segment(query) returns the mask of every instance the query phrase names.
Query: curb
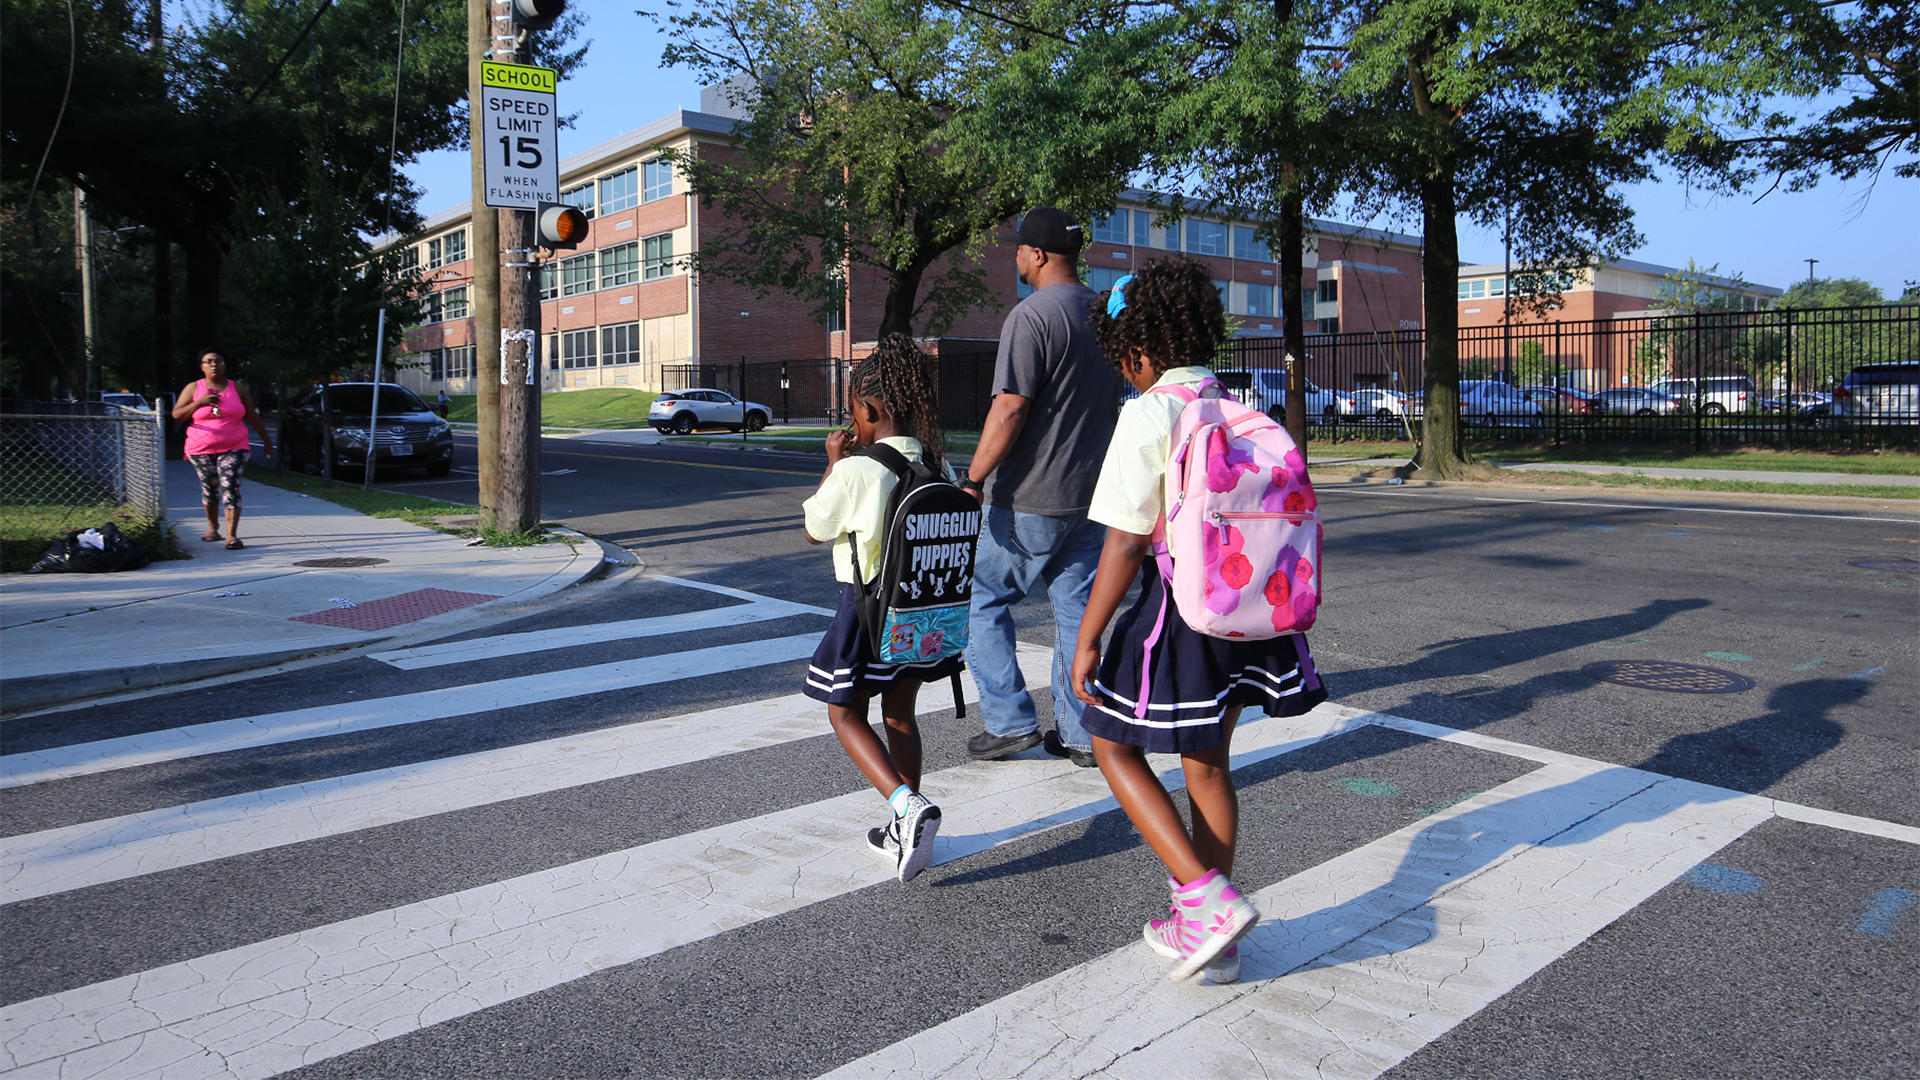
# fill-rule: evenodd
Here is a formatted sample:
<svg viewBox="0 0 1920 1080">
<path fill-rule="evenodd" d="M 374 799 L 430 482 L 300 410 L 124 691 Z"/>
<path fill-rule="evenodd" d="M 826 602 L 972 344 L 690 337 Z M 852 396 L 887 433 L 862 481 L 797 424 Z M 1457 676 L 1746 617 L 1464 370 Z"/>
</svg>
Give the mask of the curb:
<svg viewBox="0 0 1920 1080">
<path fill-rule="evenodd" d="M 354 650 L 389 641 L 399 635 L 390 633 L 355 642 L 228 657 L 215 661 L 200 660 L 139 664 L 0 680 L 0 715 L 11 716 L 125 692 L 187 684 L 306 659 Z M 601 554 L 571 581 L 545 588 L 531 600 L 542 600 L 564 590 L 602 579 L 615 567 L 636 567 L 645 565 L 630 552 L 568 527 L 553 527 L 549 532 L 569 534 L 597 546 Z M 412 625 L 431 623 L 431 618 Z"/>
</svg>

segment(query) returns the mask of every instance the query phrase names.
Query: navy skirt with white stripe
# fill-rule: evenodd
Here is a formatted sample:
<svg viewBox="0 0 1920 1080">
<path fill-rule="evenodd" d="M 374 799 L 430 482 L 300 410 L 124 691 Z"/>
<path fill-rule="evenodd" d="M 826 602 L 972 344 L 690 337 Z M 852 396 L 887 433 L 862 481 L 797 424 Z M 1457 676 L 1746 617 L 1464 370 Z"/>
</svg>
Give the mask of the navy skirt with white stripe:
<svg viewBox="0 0 1920 1080">
<path fill-rule="evenodd" d="M 1254 706 L 1275 717 L 1299 715 L 1328 699 L 1303 634 L 1256 640 L 1222 639 L 1201 634 L 1188 626 L 1168 597 L 1156 562 L 1150 558 L 1143 567 L 1143 587 L 1138 601 L 1120 617 L 1098 671 L 1094 689 L 1102 704 L 1086 710 L 1081 721 L 1088 732 L 1110 741 L 1140 747 L 1151 753 L 1180 753 L 1217 748 L 1222 743 L 1222 717 L 1231 706 Z M 1143 697 L 1148 707 L 1137 708 Z"/>
<path fill-rule="evenodd" d="M 811 659 L 804 692 L 810 697 L 832 704 L 851 704 L 855 699 L 884 693 L 905 680 L 928 682 L 947 679 L 965 669 L 962 654 L 929 663 L 883 664 L 869 660 L 873 654 L 857 615 L 857 586 L 846 584 L 832 622 Z"/>
</svg>

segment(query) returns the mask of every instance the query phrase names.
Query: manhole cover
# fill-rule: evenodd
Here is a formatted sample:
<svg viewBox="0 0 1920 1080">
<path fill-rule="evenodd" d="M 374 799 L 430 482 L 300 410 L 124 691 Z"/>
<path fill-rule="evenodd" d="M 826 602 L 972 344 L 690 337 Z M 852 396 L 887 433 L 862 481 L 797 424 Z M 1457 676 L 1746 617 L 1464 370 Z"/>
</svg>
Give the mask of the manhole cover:
<svg viewBox="0 0 1920 1080">
<path fill-rule="evenodd" d="M 1678 693 L 1699 694 L 1733 693 L 1748 690 L 1756 685 L 1754 680 L 1738 673 L 1704 666 L 1662 661 L 1607 661 L 1587 664 L 1581 669 L 1583 673 L 1597 680 L 1630 687 Z"/>
<path fill-rule="evenodd" d="M 332 557 L 294 562 L 295 566 L 314 568 L 353 568 L 377 565 L 386 563 L 390 560 L 371 557 Z"/>
<path fill-rule="evenodd" d="M 1849 565 L 1860 568 L 1872 570 L 1916 574 L 1920 574 L 1920 561 L 1895 559 L 1891 560 L 1850 560 Z"/>
</svg>

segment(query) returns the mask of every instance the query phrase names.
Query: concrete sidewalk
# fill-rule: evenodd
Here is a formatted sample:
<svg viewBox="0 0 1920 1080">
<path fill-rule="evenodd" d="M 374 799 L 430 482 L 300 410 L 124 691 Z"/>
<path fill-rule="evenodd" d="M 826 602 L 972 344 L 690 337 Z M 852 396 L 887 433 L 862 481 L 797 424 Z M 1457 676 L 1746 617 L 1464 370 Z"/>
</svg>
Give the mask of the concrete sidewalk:
<svg viewBox="0 0 1920 1080">
<path fill-rule="evenodd" d="M 167 463 L 168 515 L 190 560 L 158 562 L 140 570 L 109 574 L 6 575 L 0 582 L 0 709 L 17 712 L 129 689 L 176 683 L 285 662 L 299 657 L 454 626 L 476 611 L 537 599 L 598 575 L 608 567 L 603 546 L 591 539 L 521 548 L 488 548 L 395 519 L 378 519 L 323 501 L 257 483 L 245 484 L 240 552 L 199 539 L 206 526 L 193 469 L 178 461 Z M 319 560 L 366 560 L 343 566 L 312 565 Z"/>
</svg>

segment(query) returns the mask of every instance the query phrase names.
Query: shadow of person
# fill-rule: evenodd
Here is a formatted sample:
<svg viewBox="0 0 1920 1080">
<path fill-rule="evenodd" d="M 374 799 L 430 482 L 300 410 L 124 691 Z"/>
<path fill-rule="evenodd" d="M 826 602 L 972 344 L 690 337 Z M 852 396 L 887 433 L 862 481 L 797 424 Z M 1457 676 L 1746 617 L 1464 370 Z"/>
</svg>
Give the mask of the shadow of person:
<svg viewBox="0 0 1920 1080">
<path fill-rule="evenodd" d="M 1762 793 L 1801 766 L 1839 745 L 1845 731 L 1825 713 L 1858 697 L 1858 683 L 1848 679 L 1818 679 L 1782 686 L 1768 696 L 1768 713 L 1709 731 L 1676 736 L 1636 767 L 1552 763 L 1502 786 L 1522 792 L 1496 802 L 1478 798 L 1412 834 L 1388 880 L 1311 912 L 1290 916 L 1283 895 L 1241 948 L 1246 977 L 1262 978 L 1350 963 L 1413 949 L 1435 938 L 1441 919 L 1480 935 L 1523 941 L 1555 918 L 1551 906 L 1573 893 L 1594 897 L 1642 869 L 1660 865 L 1667 881 L 1770 815 L 1764 806 L 1744 801 L 1746 793 Z M 1443 898 L 1469 877 L 1532 851 L 1555 849 L 1570 852 L 1558 860 L 1563 891 L 1506 882 L 1508 909 L 1475 911 L 1470 902 L 1447 904 Z M 1354 865 L 1328 868 L 1324 888 L 1338 890 L 1371 877 L 1364 848 L 1341 857 Z M 1703 822 L 1710 826 L 1696 831 L 1680 826 Z M 1660 829 L 1640 828 L 1664 819 Z"/>
</svg>

